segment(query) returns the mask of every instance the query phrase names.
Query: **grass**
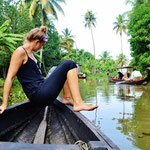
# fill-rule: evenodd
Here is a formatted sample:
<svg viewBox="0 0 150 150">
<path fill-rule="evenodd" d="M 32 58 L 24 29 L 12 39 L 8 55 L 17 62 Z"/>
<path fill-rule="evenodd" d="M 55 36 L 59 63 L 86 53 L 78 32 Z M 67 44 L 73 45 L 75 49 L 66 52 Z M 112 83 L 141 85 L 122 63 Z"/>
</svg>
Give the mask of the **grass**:
<svg viewBox="0 0 150 150">
<path fill-rule="evenodd" d="M 6 81 L 2 78 L 0 78 L 0 87 L 4 86 L 4 81 Z"/>
<path fill-rule="evenodd" d="M 16 79 L 18 78 L 15 78 L 11 91 L 9 98 L 8 105 L 9 106 L 13 105 L 17 103 L 19 103 L 23 101 L 27 100 L 27 98 L 24 92 L 23 91 L 22 87 L 18 80 Z M 3 88 L 0 88 L 0 106 L 2 103 L 2 98 L 3 92 Z M 3 86 L 4 84 L 4 79 L 0 79 L 0 85 Z"/>
</svg>

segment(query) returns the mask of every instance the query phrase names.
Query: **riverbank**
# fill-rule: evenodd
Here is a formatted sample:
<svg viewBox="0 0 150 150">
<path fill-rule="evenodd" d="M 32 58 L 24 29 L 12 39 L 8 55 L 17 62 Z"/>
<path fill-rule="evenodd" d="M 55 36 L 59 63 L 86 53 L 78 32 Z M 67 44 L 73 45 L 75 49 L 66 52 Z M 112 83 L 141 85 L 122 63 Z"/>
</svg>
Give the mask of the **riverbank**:
<svg viewBox="0 0 150 150">
<path fill-rule="evenodd" d="M 14 80 L 10 95 L 9 97 L 8 106 L 15 105 L 13 104 L 19 103 L 28 99 L 24 93 L 21 85 L 17 79 L 16 77 L 15 80 Z M 0 106 L 2 103 L 3 89 L 4 83 L 4 79 L 0 78 Z"/>
</svg>

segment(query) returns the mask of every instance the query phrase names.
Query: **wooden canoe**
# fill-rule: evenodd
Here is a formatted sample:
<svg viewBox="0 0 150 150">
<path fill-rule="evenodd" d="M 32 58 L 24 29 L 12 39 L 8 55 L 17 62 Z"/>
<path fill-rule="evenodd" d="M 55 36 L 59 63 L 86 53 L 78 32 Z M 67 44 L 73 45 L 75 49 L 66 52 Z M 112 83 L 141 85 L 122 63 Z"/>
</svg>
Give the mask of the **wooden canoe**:
<svg viewBox="0 0 150 150">
<path fill-rule="evenodd" d="M 114 78 L 110 76 L 108 75 L 110 74 L 107 74 L 109 82 L 113 83 L 122 84 L 138 85 L 145 85 L 149 83 L 150 79 L 150 68 L 147 68 L 148 75 L 146 75 L 148 76 L 143 79 L 137 80 L 132 80 L 118 79 Z"/>
<path fill-rule="evenodd" d="M 54 105 L 49 105 L 46 109 L 42 107 L 36 106 L 29 102 L 30 101 L 23 102 L 7 108 L 7 109 L 0 117 L 0 150 L 22 150 L 20 149 L 27 150 L 80 150 L 79 146 L 74 144 L 77 141 L 81 140 L 87 143 L 90 150 L 119 150 L 119 148 L 94 125 L 85 117 L 79 112 L 73 112 L 72 106 L 61 104 L 59 97 L 54 103 Z M 41 139 L 44 137 L 44 140 Z"/>
</svg>

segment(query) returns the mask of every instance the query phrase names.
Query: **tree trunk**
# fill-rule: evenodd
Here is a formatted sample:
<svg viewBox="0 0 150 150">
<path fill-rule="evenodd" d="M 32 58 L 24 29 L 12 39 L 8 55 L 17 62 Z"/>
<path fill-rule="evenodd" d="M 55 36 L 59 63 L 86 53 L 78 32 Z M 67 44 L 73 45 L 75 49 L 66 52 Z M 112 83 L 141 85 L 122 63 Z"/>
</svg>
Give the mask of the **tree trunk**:
<svg viewBox="0 0 150 150">
<path fill-rule="evenodd" d="M 41 23 L 43 27 L 44 24 L 44 17 L 43 16 L 42 5 L 40 3 L 40 7 L 41 17 Z M 43 48 L 41 48 L 40 53 L 41 62 L 40 63 L 40 68 L 42 63 L 42 58 Z"/>
<path fill-rule="evenodd" d="M 122 43 L 122 32 L 120 32 L 121 43 L 121 47 L 122 59 L 121 61 L 123 61 L 123 50 L 122 46 L 123 48 Z M 121 68 L 123 65 L 124 64 L 121 64 Z"/>
<path fill-rule="evenodd" d="M 91 28 L 91 32 L 93 45 L 94 53 L 94 73 L 96 73 L 96 59 L 95 46 L 93 34 L 92 27 Z"/>
<path fill-rule="evenodd" d="M 46 75 L 47 77 L 47 73 L 44 61 L 44 58 L 43 61 L 43 68 Z"/>
<path fill-rule="evenodd" d="M 43 58 L 43 48 L 41 48 L 40 53 L 41 63 L 40 61 L 40 66 L 41 68 L 43 63 L 43 65 L 44 71 L 47 77 L 47 73 L 46 69 Z M 43 27 L 44 23 L 44 19 L 43 14 L 42 5 L 40 3 L 40 7 L 41 17 L 41 24 Z"/>
<path fill-rule="evenodd" d="M 121 52 L 123 56 L 123 51 L 122 38 L 122 33 L 120 33 L 121 43 Z"/>
</svg>

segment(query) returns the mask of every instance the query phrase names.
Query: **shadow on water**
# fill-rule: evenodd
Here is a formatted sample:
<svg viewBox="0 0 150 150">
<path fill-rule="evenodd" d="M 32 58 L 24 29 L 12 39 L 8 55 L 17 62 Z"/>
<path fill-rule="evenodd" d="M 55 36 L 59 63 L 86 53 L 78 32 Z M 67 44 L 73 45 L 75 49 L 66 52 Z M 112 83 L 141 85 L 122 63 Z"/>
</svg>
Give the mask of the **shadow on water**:
<svg viewBox="0 0 150 150">
<path fill-rule="evenodd" d="M 150 85 L 144 86 L 122 85 L 110 84 L 105 81 L 101 81 L 87 80 L 86 82 L 80 81 L 80 85 L 81 91 L 82 96 L 85 101 L 93 105 L 98 104 L 99 108 L 91 112 L 82 111 L 82 113 L 86 116 L 99 128 L 114 142 L 119 146 L 121 150 L 149 150 L 150 148 L 150 91 Z"/>
</svg>

